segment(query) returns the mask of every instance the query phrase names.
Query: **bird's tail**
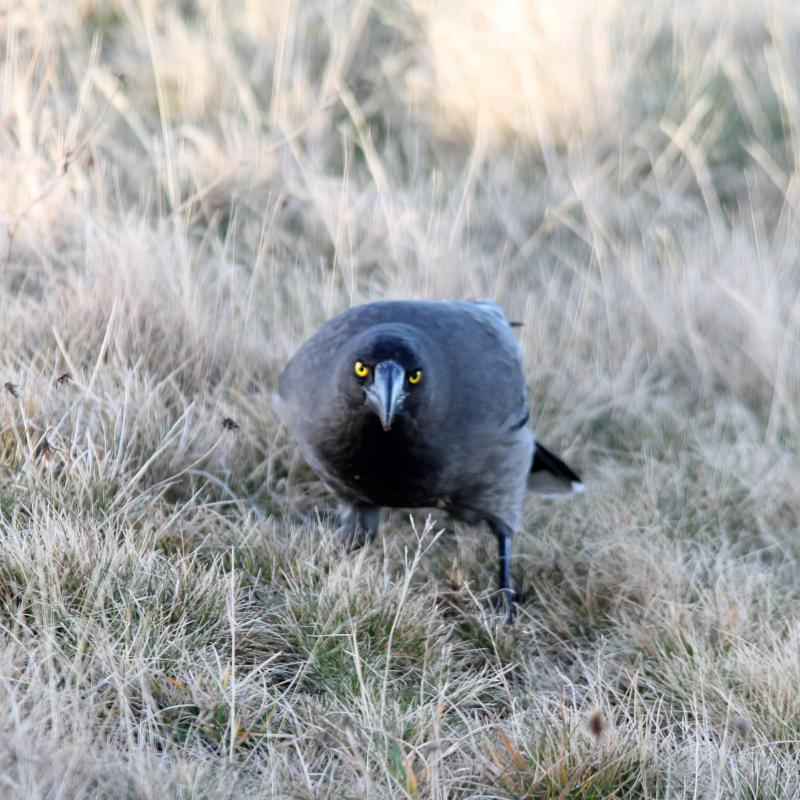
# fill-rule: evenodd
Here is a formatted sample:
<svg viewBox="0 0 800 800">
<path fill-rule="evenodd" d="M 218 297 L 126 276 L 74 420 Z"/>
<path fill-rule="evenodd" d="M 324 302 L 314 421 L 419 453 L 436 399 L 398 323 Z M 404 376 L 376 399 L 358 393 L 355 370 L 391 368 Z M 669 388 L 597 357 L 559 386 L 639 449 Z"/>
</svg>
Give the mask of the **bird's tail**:
<svg viewBox="0 0 800 800">
<path fill-rule="evenodd" d="M 559 458 L 536 441 L 528 482 L 528 488 L 535 493 L 550 496 L 563 496 L 584 491 L 584 485 L 578 475 L 565 463 Z"/>
</svg>

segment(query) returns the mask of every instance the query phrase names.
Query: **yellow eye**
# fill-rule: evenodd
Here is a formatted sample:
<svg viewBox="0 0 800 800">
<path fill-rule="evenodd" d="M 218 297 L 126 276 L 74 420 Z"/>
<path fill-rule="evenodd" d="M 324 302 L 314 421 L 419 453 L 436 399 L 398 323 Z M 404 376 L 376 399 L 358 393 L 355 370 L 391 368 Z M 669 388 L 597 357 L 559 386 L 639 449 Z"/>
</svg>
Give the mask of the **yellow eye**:
<svg viewBox="0 0 800 800">
<path fill-rule="evenodd" d="M 410 384 L 415 385 L 421 382 L 422 376 L 422 371 L 418 369 L 413 373 L 408 376 L 408 380 Z"/>
<path fill-rule="evenodd" d="M 365 378 L 369 373 L 369 368 L 361 360 L 356 360 L 354 367 L 354 371 L 356 375 L 360 378 Z"/>
</svg>

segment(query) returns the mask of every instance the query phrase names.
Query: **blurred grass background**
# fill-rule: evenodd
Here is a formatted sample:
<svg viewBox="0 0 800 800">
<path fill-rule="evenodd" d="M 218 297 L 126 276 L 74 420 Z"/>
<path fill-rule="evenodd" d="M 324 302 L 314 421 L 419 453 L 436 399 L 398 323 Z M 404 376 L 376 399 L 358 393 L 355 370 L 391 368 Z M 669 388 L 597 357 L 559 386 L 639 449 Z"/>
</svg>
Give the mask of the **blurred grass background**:
<svg viewBox="0 0 800 800">
<path fill-rule="evenodd" d="M 254 2 L 86 0 L 60 4 L 26 0 L 0 8 L 0 495 L 0 769 L 4 795 L 15 797 L 795 798 L 800 794 L 799 603 L 800 288 L 798 210 L 800 7 L 789 0 L 567 2 Z M 538 433 L 577 465 L 589 495 L 566 505 L 531 499 L 515 549 L 515 580 L 523 595 L 517 625 L 498 628 L 485 597 L 491 581 L 490 537 L 395 513 L 373 551 L 343 559 L 333 540 L 332 503 L 274 417 L 270 397 L 284 361 L 323 319 L 352 304 L 383 297 L 493 297 L 519 321 Z"/>
</svg>

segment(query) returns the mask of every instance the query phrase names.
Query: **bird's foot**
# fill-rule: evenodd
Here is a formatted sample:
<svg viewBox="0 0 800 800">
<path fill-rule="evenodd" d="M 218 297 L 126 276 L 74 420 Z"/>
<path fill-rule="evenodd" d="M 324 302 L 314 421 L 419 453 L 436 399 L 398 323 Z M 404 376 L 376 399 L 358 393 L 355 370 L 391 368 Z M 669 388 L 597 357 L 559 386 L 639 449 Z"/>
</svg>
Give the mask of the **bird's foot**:
<svg viewBox="0 0 800 800">
<path fill-rule="evenodd" d="M 370 533 L 359 527 L 360 528 L 346 528 L 341 535 L 341 539 L 345 553 L 352 553 L 357 551 L 374 541 L 375 537 L 375 533 Z"/>
<path fill-rule="evenodd" d="M 497 613 L 505 616 L 504 622 L 507 624 L 512 624 L 516 617 L 516 605 L 517 595 L 512 589 L 501 589 L 491 597 L 492 606 Z"/>
</svg>

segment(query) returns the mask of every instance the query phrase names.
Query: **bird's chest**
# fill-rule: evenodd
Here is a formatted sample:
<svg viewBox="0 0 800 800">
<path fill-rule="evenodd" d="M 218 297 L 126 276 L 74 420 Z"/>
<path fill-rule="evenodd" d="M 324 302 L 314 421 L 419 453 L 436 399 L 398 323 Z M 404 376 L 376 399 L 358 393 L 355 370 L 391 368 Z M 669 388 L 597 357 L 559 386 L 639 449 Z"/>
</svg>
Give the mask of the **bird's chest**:
<svg viewBox="0 0 800 800">
<path fill-rule="evenodd" d="M 340 436 L 329 440 L 320 448 L 319 456 L 326 470 L 337 480 L 358 496 L 376 505 L 391 507 L 423 507 L 435 505 L 441 474 L 441 466 L 434 453 L 417 434 L 400 424 L 385 433 L 376 419 L 374 424 L 368 419 L 363 424 L 342 432 Z"/>
</svg>

